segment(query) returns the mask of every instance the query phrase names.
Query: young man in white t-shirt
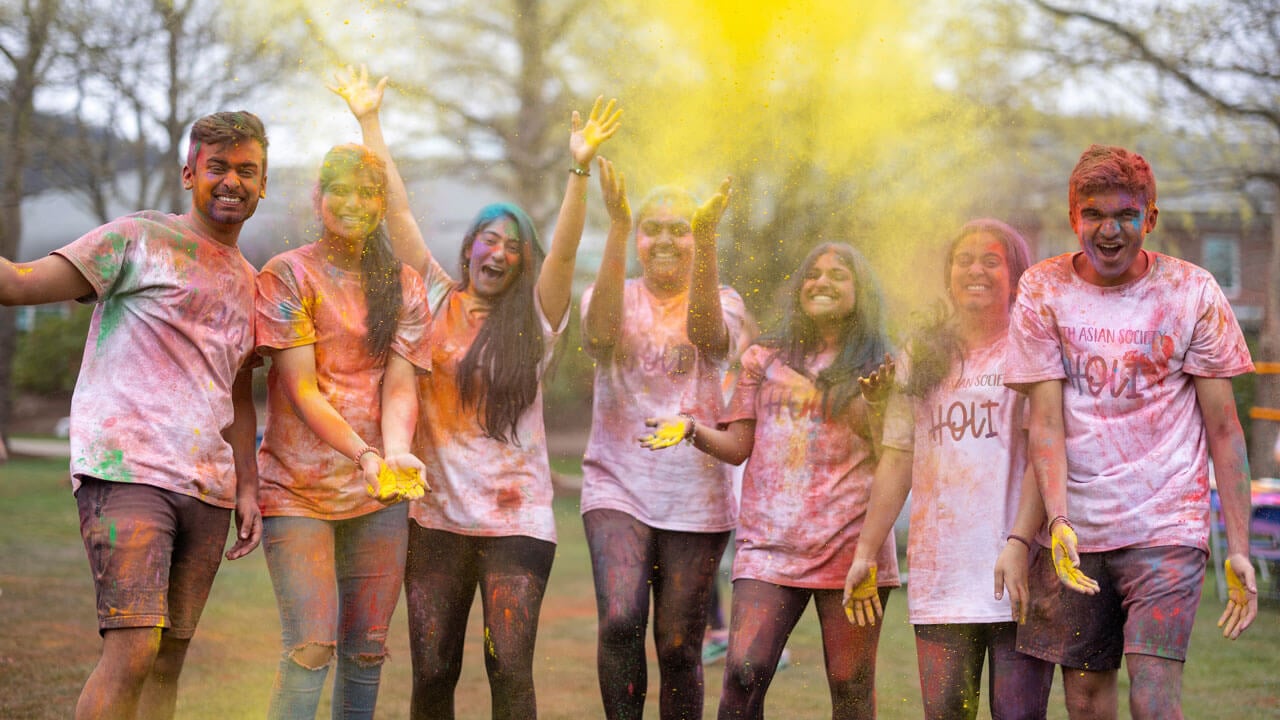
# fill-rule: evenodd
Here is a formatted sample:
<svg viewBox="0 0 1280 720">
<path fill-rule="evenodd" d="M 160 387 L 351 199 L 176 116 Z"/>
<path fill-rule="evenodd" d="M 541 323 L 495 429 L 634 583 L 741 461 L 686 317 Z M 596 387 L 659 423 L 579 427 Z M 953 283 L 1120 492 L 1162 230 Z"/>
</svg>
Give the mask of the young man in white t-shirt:
<svg viewBox="0 0 1280 720">
<path fill-rule="evenodd" d="M 1028 579 L 1033 601 L 1027 624 L 1019 628 L 1019 650 L 1063 666 L 1066 702 L 1071 718 L 1115 717 L 1119 661 L 1124 656 L 1131 680 L 1130 707 L 1135 718 L 1179 718 L 1182 669 L 1205 574 L 1209 523 L 1208 458 L 1213 458 L 1227 526 L 1230 599 L 1220 622 L 1227 637 L 1236 638 L 1257 615 L 1256 583 L 1248 557 L 1249 475 L 1244 441 L 1229 378 L 1254 371 L 1238 322 L 1211 274 L 1189 263 L 1142 248 L 1145 236 L 1156 227 L 1156 181 L 1144 158 L 1122 148 L 1093 145 L 1083 153 L 1069 181 L 1069 217 L 1082 251 L 1051 258 L 1030 268 L 1023 277 L 1011 320 L 1005 384 L 1029 396 L 1030 455 L 1050 522 L 1039 540 L 1053 552 L 1040 552 Z"/>
<path fill-rule="evenodd" d="M 192 196 L 190 211 L 181 215 L 144 211 L 120 218 L 29 264 L 0 260 L 0 304 L 21 306 L 78 299 L 96 305 L 72 402 L 71 471 L 84 542 L 94 582 L 103 652 L 79 697 L 76 720 L 95 718 L 173 717 L 178 676 L 222 556 L 233 507 L 237 522 L 237 542 L 226 554 L 231 560 L 245 555 L 259 543 L 261 529 L 253 448 L 256 422 L 251 393 L 252 328 L 255 272 L 237 248 L 239 232 L 266 191 L 266 138 L 262 122 L 249 112 L 222 112 L 196 121 L 182 181 Z"/>
</svg>

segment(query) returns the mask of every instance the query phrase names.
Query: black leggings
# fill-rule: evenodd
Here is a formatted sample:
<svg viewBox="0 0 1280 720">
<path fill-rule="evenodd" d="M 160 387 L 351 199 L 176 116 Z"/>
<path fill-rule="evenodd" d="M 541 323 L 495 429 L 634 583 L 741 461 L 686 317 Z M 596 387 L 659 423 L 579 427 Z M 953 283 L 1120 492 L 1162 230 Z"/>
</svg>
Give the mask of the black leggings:
<svg viewBox="0 0 1280 720">
<path fill-rule="evenodd" d="M 660 674 L 659 715 L 665 720 L 680 718 L 701 718 L 704 697 L 701 652 L 710 592 L 729 535 L 728 531 L 708 533 L 669 531 L 651 528 L 623 511 L 591 510 L 582 516 L 592 560 L 599 621 L 598 674 L 606 718 L 618 720 L 642 717 L 647 690 L 647 670 L 645 654 L 645 631 L 649 613 L 650 586 L 654 602 L 654 636 Z"/>
<path fill-rule="evenodd" d="M 815 604 L 821 628 L 828 685 L 832 701 L 833 720 L 852 720 L 875 717 L 875 661 L 882 621 L 870 627 L 861 627 L 847 620 L 842 603 L 842 589 L 809 589 L 782 586 L 750 579 L 734 580 L 732 600 L 729 642 L 718 720 L 760 720 L 764 715 L 765 696 L 788 638 L 812 597 Z M 882 607 L 887 605 L 889 588 L 879 588 Z"/>
<path fill-rule="evenodd" d="M 494 719 L 530 720 L 537 717 L 532 669 L 539 611 L 555 552 L 555 544 L 525 536 L 477 537 L 424 528 L 410 520 L 405 582 L 413 675 L 411 717 L 417 719 L 454 718 L 454 692 L 460 675 L 468 616 L 478 586 L 481 593 L 485 630 L 485 663 L 490 685 Z"/>
</svg>

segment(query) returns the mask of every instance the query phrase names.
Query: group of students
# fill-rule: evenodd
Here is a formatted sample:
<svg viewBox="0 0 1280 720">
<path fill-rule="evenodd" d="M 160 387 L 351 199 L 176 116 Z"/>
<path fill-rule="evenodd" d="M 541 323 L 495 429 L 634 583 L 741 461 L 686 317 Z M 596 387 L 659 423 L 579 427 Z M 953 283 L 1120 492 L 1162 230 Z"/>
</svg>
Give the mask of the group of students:
<svg viewBox="0 0 1280 720">
<path fill-rule="evenodd" d="M 597 366 L 581 503 L 599 610 L 598 677 L 607 718 L 640 718 L 647 693 L 645 638 L 652 606 L 662 718 L 703 716 L 702 634 L 719 560 L 736 528 L 729 640 L 719 717 L 757 719 L 788 636 L 812 598 L 820 621 L 833 718 L 873 717 L 878 620 L 899 577 L 891 526 L 911 490 L 908 617 L 914 627 L 927 717 L 975 717 L 984 656 L 988 655 L 993 718 L 1044 718 L 1054 665 L 1060 663 L 1072 718 L 1115 715 L 1116 669 L 1128 658 L 1135 717 L 1176 717 L 1181 669 L 1207 560 L 1207 456 L 1213 455 L 1227 523 L 1231 593 L 1223 632 L 1235 638 L 1256 615 L 1256 587 L 1247 556 L 1248 471 L 1228 378 L 1253 370 L 1238 324 L 1210 274 L 1141 246 L 1156 217 L 1154 178 L 1142 157 L 1116 147 L 1090 147 L 1070 178 L 1069 213 L 1083 250 L 1030 266 L 1027 244 L 1009 225 L 987 218 L 965 224 L 945 251 L 944 302 L 894 357 L 877 278 L 864 256 L 845 242 L 818 243 L 792 276 L 781 323 L 754 341 L 741 296 L 718 282 L 717 227 L 732 192 L 727 178 L 705 204 L 672 186 L 653 190 L 632 215 L 622 174 L 596 150 L 620 129 L 620 110 L 597 99 L 586 121 L 572 114 L 566 194 L 547 252 L 526 213 L 509 203 L 482 208 L 460 245 L 460 276 L 453 279 L 428 250 L 378 122 L 386 80 L 372 84 L 365 70 L 344 72 L 333 86 L 360 124 L 364 145 L 338 145 L 325 156 L 314 195 L 320 238 L 274 257 L 259 274 L 239 255 L 237 235 L 265 193 L 267 137 L 251 113 L 214 113 L 196 122 L 182 179 L 193 201 L 185 215 L 143 212 L 111 222 L 37 262 L 0 266 L 0 302 L 20 305 L 74 299 L 97 303 L 72 406 L 72 479 L 97 597 L 103 652 L 79 699 L 76 718 L 172 717 L 178 674 L 220 561 L 233 511 L 238 533 L 227 559 L 242 557 L 262 541 L 281 616 L 283 649 L 267 715 L 274 718 L 314 718 L 329 667 L 335 666 L 334 717 L 373 717 L 390 618 L 403 586 L 410 620 L 413 718 L 453 718 L 468 615 L 478 587 L 494 718 L 536 717 L 532 670 L 538 617 L 556 542 L 540 383 L 568 321 L 570 289 L 594 166 L 611 223 L 596 281 L 581 300 L 584 347 Z M 251 376 L 269 358 L 266 434 L 255 457 Z M 725 371 L 736 358 L 741 368 L 727 404 L 721 391 Z M 625 278 L 631 237 L 643 276 Z M 747 462 L 738 499 L 727 466 Z"/>
</svg>

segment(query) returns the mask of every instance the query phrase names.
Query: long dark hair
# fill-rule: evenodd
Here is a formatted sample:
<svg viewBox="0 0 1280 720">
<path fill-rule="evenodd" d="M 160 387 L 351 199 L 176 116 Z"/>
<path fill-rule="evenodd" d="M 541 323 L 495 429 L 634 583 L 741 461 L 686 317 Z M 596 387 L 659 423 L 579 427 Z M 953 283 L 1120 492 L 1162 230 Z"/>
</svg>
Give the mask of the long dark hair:
<svg viewBox="0 0 1280 720">
<path fill-rule="evenodd" d="M 532 221 L 524 211 L 511 203 L 495 203 L 481 209 L 466 234 L 460 252 L 461 276 L 458 291 L 466 290 L 470 283 L 470 251 L 481 230 L 494 221 L 505 218 L 515 223 L 521 246 L 521 262 L 512 284 L 499 296 L 492 299 L 489 314 L 458 368 L 457 385 L 464 403 L 478 406 L 481 427 L 489 437 L 519 445 L 517 427 L 520 416 L 535 400 L 538 389 L 538 370 L 544 351 L 541 327 L 535 311 L 533 295 L 541 266 L 545 256 Z"/>
<path fill-rule="evenodd" d="M 1018 282 L 1030 263 L 1030 252 L 1024 239 L 1015 229 L 997 219 L 979 218 L 965 223 L 949 245 L 943 271 L 943 284 L 949 302 L 938 302 L 929 316 L 922 321 L 907 345 L 911 366 L 904 392 L 913 397 L 925 397 L 936 388 L 957 363 L 963 368 L 965 352 L 956 324 L 954 307 L 950 303 L 950 276 L 956 249 L 963 240 L 977 233 L 987 233 L 999 240 L 1005 249 L 1006 263 L 1010 285 L 1009 303 L 1011 307 L 1016 297 Z"/>
<path fill-rule="evenodd" d="M 402 306 L 401 264 L 392 250 L 384 223 L 380 223 L 364 241 L 360 259 L 361 281 L 366 303 L 366 345 L 371 355 L 378 356 L 385 354 L 395 336 Z M 320 172 L 315 201 L 318 209 L 321 196 L 337 181 L 363 170 L 371 175 L 385 198 L 386 178 L 386 165 L 368 148 L 355 144 L 334 146 L 325 156 Z"/>
<path fill-rule="evenodd" d="M 882 295 L 876 278 L 865 258 L 848 243 L 828 243 L 818 244 L 806 257 L 788 285 L 789 301 L 780 327 L 759 339 L 758 344 L 778 350 L 777 357 L 794 370 L 807 376 L 806 361 L 821 349 L 822 338 L 815 323 L 801 308 L 800 299 L 805 277 L 823 255 L 831 252 L 853 275 L 855 297 L 853 310 L 841 320 L 837 355 L 832 364 L 818 373 L 813 382 L 822 393 L 822 410 L 824 417 L 830 418 L 843 411 L 853 399 L 862 394 L 858 378 L 877 369 L 890 347 L 884 326 Z"/>
</svg>

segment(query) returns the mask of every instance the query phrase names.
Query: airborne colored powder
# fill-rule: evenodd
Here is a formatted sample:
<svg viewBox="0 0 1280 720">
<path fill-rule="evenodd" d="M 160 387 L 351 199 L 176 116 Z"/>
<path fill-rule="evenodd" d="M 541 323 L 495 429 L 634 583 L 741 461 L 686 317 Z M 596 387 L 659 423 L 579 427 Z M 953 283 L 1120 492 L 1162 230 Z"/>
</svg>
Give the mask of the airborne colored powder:
<svg viewBox="0 0 1280 720">
<path fill-rule="evenodd" d="M 938 81 L 949 65 L 935 46 L 954 7 L 930 2 L 807 0 L 800 2 L 740 3 L 727 0 L 631 2 L 582 7 L 562 24 L 563 2 L 516 2 L 477 2 L 460 9 L 429 3 L 284 3 L 271 8 L 278 15 L 302 8 L 310 32 L 324 39 L 325 52 L 299 59 L 300 75 L 311 75 L 317 94 L 299 96 L 299 102 L 349 129 L 353 126 L 340 103 L 323 95 L 322 85 L 341 63 L 366 63 L 374 75 L 388 74 L 394 82 L 384 119 L 396 153 L 411 155 L 416 148 L 396 141 L 404 136 L 418 139 L 417 149 L 468 146 L 474 154 L 501 154 L 438 113 L 422 97 L 428 92 L 443 96 L 479 118 L 501 117 L 492 124 L 509 137 L 542 133 L 558 142 L 573 107 L 585 112 L 597 94 L 618 98 L 625 113 L 622 130 L 604 151 L 625 175 L 633 204 L 656 184 L 682 184 L 704 199 L 727 174 L 735 178 L 733 202 L 722 226 L 722 277 L 758 307 L 815 243 L 846 239 L 865 252 L 879 273 L 892 309 L 916 308 L 940 294 L 941 247 L 984 199 L 978 166 L 985 162 L 983 113 Z M 563 106 L 549 103 L 535 117 L 519 114 L 521 102 L 512 79 L 536 62 Z M 344 140 L 311 119 L 285 132 L 322 134 L 317 147 Z M 494 67 L 494 73 L 462 79 L 448 69 L 469 63 Z M 551 163 L 542 184 L 559 192 L 561 163 Z M 468 165 L 502 175 L 482 156 Z M 890 320 L 898 331 L 905 313 L 894 312 Z M 258 30 L 277 24 L 255 15 Z"/>
</svg>

